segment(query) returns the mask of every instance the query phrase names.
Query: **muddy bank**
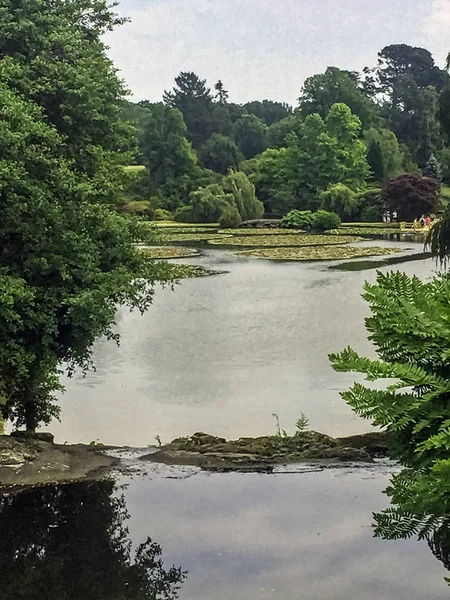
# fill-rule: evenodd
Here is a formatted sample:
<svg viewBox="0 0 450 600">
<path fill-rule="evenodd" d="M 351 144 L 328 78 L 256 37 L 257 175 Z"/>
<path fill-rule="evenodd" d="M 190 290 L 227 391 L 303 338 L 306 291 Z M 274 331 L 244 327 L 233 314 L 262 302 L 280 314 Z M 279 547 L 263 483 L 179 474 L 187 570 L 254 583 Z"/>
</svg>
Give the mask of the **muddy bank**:
<svg viewBox="0 0 450 600">
<path fill-rule="evenodd" d="M 0 491 L 7 489 L 54 483 L 68 483 L 73 481 L 98 479 L 104 475 L 113 467 L 119 464 L 119 459 L 106 455 L 104 449 L 97 446 L 79 445 L 62 445 L 54 444 L 52 434 L 37 434 L 33 436 L 0 436 Z"/>
<path fill-rule="evenodd" d="M 333 438 L 325 434 L 313 431 L 303 431 L 291 436 L 263 436 L 255 438 L 243 438 L 227 441 L 228 440 L 201 432 L 196 433 L 189 437 L 178 438 L 155 452 L 145 455 L 140 459 L 164 464 L 197 466 L 205 470 L 224 471 L 235 470 L 250 471 L 271 471 L 275 465 L 299 462 L 351 462 L 372 463 L 375 458 L 388 456 L 388 436 L 382 432 L 376 432 L 339 438 Z"/>
</svg>

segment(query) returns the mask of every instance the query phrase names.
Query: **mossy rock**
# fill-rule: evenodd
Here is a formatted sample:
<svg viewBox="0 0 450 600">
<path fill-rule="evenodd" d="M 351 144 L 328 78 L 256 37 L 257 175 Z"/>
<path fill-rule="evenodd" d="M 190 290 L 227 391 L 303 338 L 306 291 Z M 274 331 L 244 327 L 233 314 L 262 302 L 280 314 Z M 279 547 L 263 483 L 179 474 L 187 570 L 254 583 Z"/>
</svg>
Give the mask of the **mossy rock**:
<svg viewBox="0 0 450 600">
<path fill-rule="evenodd" d="M 350 448 L 361 449 L 368 453 L 371 456 L 375 458 L 380 457 L 385 457 L 389 455 L 390 445 L 390 437 L 388 433 L 380 431 L 375 431 L 363 434 L 348 436 L 340 438 L 335 438 L 338 445 Z"/>
<path fill-rule="evenodd" d="M 364 462 L 373 462 L 371 455 L 362 447 L 352 446 L 351 442 L 344 444 L 345 438 L 337 440 L 325 434 L 314 431 L 303 431 L 291 436 L 284 436 L 274 435 L 254 437 L 242 437 L 236 440 L 229 440 L 202 432 L 198 432 L 188 437 L 177 438 L 156 452 L 143 457 L 141 459 L 170 464 L 192 465 L 207 469 L 231 470 L 236 469 L 265 470 L 272 465 L 300 462 L 308 460 L 314 460 Z"/>
</svg>

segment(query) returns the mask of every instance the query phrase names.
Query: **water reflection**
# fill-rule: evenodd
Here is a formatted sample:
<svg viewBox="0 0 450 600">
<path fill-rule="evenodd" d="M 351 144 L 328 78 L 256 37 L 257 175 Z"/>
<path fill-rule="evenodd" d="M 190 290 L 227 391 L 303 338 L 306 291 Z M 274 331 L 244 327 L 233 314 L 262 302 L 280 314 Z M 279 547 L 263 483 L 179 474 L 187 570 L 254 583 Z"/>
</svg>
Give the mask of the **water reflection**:
<svg viewBox="0 0 450 600">
<path fill-rule="evenodd" d="M 0 495 L 0 595 L 3 600 L 87 600 L 171 600 L 178 597 L 177 591 L 187 575 L 180 568 L 172 567 L 166 570 L 162 563 L 160 546 L 149 538 L 133 551 L 125 521 L 128 516 L 123 496 L 116 494 L 114 482 L 102 481 L 39 488 L 16 494 Z"/>
<path fill-rule="evenodd" d="M 372 537 L 372 511 L 385 509 L 385 498 L 381 493 L 389 477 L 386 466 L 381 465 L 362 469 L 341 468 L 312 473 L 266 475 L 250 474 L 208 474 L 169 467 L 158 470 L 158 465 L 149 465 L 147 476 L 125 479 L 127 487 L 119 492 L 114 483 L 107 481 L 36 488 L 19 494 L 0 496 L 0 599 L 7 600 L 173 600 L 179 592 L 180 600 L 297 600 L 302 597 L 311 600 L 415 600 L 448 598 L 443 570 L 424 544 L 413 539 L 387 542 Z M 448 569 L 450 530 L 442 524 L 426 539 L 433 553 Z M 146 536 L 150 533 L 163 545 L 165 564 L 182 564 L 189 572 L 189 577 L 178 567 L 165 568 L 161 560 L 162 548 Z"/>
<path fill-rule="evenodd" d="M 97 438 L 105 444 L 143 446 L 154 443 L 156 434 L 165 442 L 200 430 L 229 438 L 264 435 L 274 430 L 272 412 L 279 414 L 283 429 L 291 432 L 301 411 L 308 416 L 312 428 L 336 436 L 362 432 L 367 426 L 339 397 L 338 390 L 348 388 L 355 380 L 354 374 L 334 373 L 327 355 L 349 345 L 369 357 L 373 351 L 363 324 L 368 308 L 360 296 L 364 280 L 374 281 L 377 271 L 347 272 L 328 269 L 335 263 L 278 263 L 236 257 L 221 250 L 208 250 L 196 263 L 208 268 L 229 271 L 226 275 L 185 281 L 173 292 L 168 289 L 157 291 L 153 307 L 143 316 L 123 310 L 118 312 L 117 330 L 121 337 L 120 347 L 101 339 L 95 348 L 94 360 L 98 371 L 66 381 L 67 392 L 61 400 L 62 422 L 52 422 L 50 429 L 59 442 L 89 442 Z M 432 274 L 436 265 L 429 259 L 402 263 L 400 269 L 425 279 Z M 422 252 L 422 245 L 374 240 L 363 245 L 397 246 L 402 250 L 396 257 Z"/>
</svg>

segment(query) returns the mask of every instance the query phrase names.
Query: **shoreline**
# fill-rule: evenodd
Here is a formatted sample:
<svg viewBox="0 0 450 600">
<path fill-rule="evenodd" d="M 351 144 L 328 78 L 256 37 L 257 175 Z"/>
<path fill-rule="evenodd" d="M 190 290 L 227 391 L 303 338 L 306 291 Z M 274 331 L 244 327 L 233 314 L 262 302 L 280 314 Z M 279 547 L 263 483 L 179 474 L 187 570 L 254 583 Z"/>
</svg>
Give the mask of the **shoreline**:
<svg viewBox="0 0 450 600">
<path fill-rule="evenodd" d="M 206 471 L 221 472 L 260 472 L 271 473 L 276 466 L 300 463 L 320 464 L 324 466 L 354 464 L 366 465 L 374 463 L 374 459 L 388 457 L 388 444 L 387 433 L 375 432 L 336 438 L 314 431 L 303 431 L 291 436 L 268 435 L 255 438 L 241 438 L 229 441 L 203 432 L 198 432 L 188 437 L 175 439 L 170 443 L 161 447 L 148 447 L 149 451 L 133 459 L 141 467 L 145 461 L 167 465 L 194 466 Z M 78 481 L 98 480 L 116 473 L 127 474 L 130 464 L 117 456 L 109 455 L 108 451 L 128 452 L 137 449 L 131 447 L 76 444 L 55 444 L 52 435 L 47 433 L 28 434 L 16 432 L 11 435 L 0 435 L 0 494 L 53 484 L 67 484 Z"/>
</svg>

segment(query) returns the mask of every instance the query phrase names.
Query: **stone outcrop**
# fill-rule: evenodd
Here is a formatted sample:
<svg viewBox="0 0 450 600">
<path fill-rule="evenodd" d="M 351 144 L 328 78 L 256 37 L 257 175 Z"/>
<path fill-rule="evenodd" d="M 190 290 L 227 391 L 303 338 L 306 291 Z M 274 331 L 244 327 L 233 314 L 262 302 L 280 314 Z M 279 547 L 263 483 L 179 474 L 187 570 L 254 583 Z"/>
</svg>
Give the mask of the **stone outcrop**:
<svg viewBox="0 0 450 600">
<path fill-rule="evenodd" d="M 100 447 L 85 445 L 58 445 L 53 443 L 53 436 L 47 433 L 33 434 L 26 434 L 22 432 L 10 436 L 6 435 L 0 436 L 0 490 L 5 489 L 52 483 L 67 483 L 78 480 L 97 479 L 106 473 L 110 468 L 119 463 L 118 459 L 107 456 Z"/>
<path fill-rule="evenodd" d="M 275 465 L 307 461 L 350 462 L 372 463 L 374 457 L 387 456 L 387 443 L 385 433 L 377 432 L 344 438 L 336 438 L 314 431 L 303 431 L 291 436 L 270 435 L 253 438 L 245 437 L 230 441 L 202 432 L 198 432 L 188 437 L 178 438 L 154 453 L 146 455 L 141 459 L 168 464 L 193 465 L 206 469 L 219 470 L 271 470 Z"/>
</svg>

